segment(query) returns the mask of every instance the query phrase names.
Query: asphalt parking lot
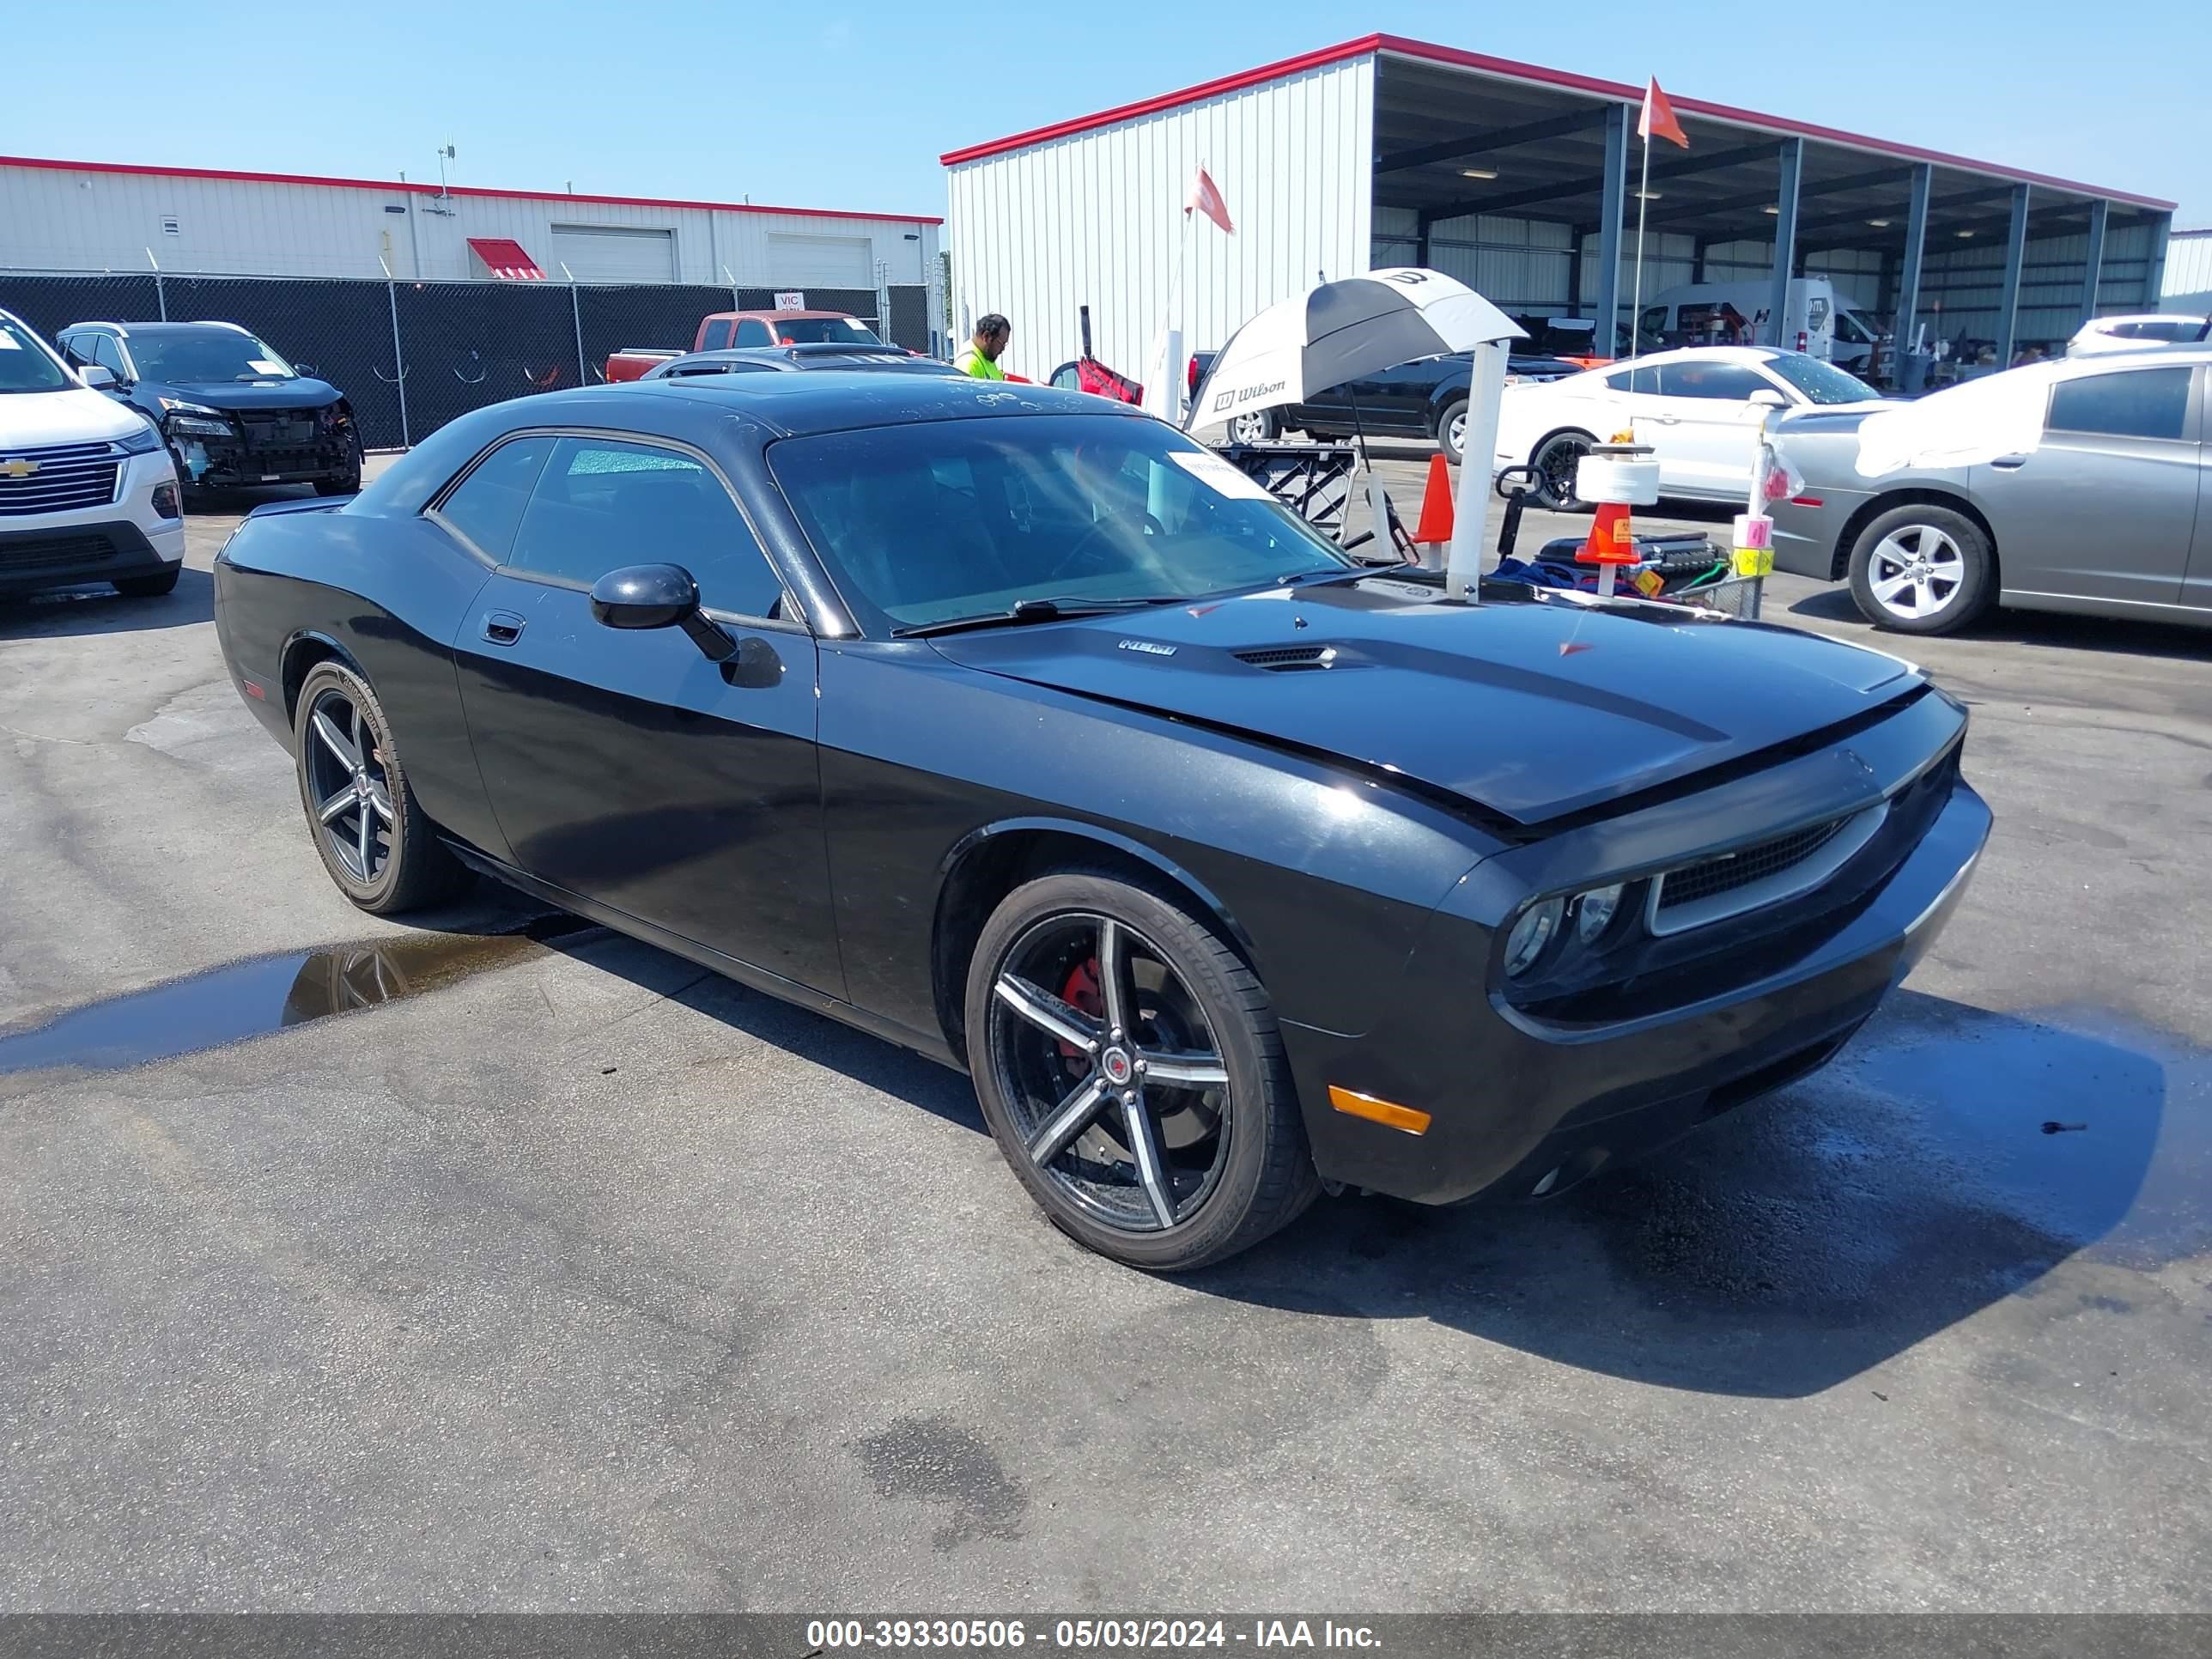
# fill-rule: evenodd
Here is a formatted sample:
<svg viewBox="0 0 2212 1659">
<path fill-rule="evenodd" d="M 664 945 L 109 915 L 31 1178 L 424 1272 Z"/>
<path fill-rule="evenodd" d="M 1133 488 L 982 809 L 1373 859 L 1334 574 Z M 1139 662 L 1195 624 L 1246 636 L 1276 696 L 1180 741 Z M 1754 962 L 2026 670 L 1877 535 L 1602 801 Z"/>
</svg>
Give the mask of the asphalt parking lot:
<svg viewBox="0 0 2212 1659">
<path fill-rule="evenodd" d="M 1150 1279 L 1083 1254 L 1048 1229 L 1003 1166 L 961 1078 L 598 929 L 562 929 L 489 888 L 416 928 L 364 918 L 332 890 L 304 835 L 288 760 L 238 703 L 216 653 L 209 563 L 242 503 L 193 517 L 188 570 L 165 600 L 83 596 L 0 605 L 0 1609 L 2212 1609 L 2212 638 L 2149 628 L 2004 615 L 1967 638 L 1899 645 L 1974 708 L 1966 769 L 1998 817 L 1977 882 L 1930 958 L 1834 1066 L 1638 1168 L 1538 1207 L 1437 1212 L 1346 1198 L 1231 1265 L 1182 1282 Z M 1769 587 L 1768 619 L 1869 641 L 1844 592 L 1784 576 Z"/>
</svg>

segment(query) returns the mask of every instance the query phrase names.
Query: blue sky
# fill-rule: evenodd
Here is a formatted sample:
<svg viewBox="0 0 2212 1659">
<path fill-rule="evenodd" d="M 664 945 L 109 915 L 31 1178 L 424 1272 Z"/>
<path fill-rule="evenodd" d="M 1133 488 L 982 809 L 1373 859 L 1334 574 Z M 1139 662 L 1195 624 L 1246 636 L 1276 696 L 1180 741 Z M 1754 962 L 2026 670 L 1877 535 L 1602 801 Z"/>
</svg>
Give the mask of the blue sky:
<svg viewBox="0 0 2212 1659">
<path fill-rule="evenodd" d="M 0 106 L 0 154 L 434 179 L 438 144 L 456 144 L 455 183 L 940 213 L 942 150 L 1160 92 L 1377 29 L 1634 82 L 1652 73 L 1670 90 L 2182 203 L 2180 225 L 2212 223 L 2212 152 L 2204 143 L 2204 68 L 2212 62 L 2212 5 L 2147 0 L 2091 21 L 2050 0 L 1859 0 L 1814 9 L 1716 0 L 1692 8 L 1599 1 L 1571 8 L 1421 3 L 1112 4 L 713 4 L 705 0 L 635 0 L 625 7 L 494 0 L 253 8 L 251 25 L 201 27 L 175 4 L 101 0 L 96 27 L 70 9 L 16 0 L 4 29 L 14 71 Z"/>
</svg>

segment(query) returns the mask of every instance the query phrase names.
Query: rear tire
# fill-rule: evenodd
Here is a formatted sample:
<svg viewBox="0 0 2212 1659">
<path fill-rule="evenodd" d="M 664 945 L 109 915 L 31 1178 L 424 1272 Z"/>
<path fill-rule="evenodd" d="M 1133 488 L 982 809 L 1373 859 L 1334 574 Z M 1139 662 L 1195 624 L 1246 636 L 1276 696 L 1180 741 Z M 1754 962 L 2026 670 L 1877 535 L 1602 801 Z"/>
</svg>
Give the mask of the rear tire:
<svg viewBox="0 0 2212 1659">
<path fill-rule="evenodd" d="M 970 963 L 965 1002 L 969 1062 L 984 1114 L 1007 1162 L 1054 1224 L 1093 1251 L 1144 1271 L 1170 1273 L 1203 1267 L 1248 1249 L 1291 1221 L 1320 1190 L 1271 1002 L 1251 969 L 1220 938 L 1167 896 L 1101 872 L 1065 872 L 1030 881 L 1007 896 L 984 927 Z"/>
<path fill-rule="evenodd" d="M 1529 462 L 1536 475 L 1536 483 L 1528 493 L 1530 504 L 1552 511 L 1577 511 L 1586 506 L 1573 492 L 1575 465 L 1597 444 L 1595 437 L 1585 432 L 1572 430 L 1554 434 L 1538 445 Z"/>
<path fill-rule="evenodd" d="M 333 659 L 312 668 L 297 695 L 295 734 L 295 770 L 303 808 L 314 845 L 332 882 L 359 908 L 380 915 L 397 915 L 447 899 L 469 881 L 469 872 L 441 842 L 413 794 L 386 716 L 368 681 L 350 668 Z"/>
<path fill-rule="evenodd" d="M 112 585 L 118 594 L 127 598 L 145 599 L 162 597 L 173 592 L 178 584 L 182 566 L 179 564 L 157 575 L 129 578 L 115 580 Z"/>
<path fill-rule="evenodd" d="M 1955 509 L 1912 501 L 1878 514 L 1863 529 L 1850 553 L 1849 569 L 1852 595 L 1861 614 L 1880 629 L 1921 635 L 1946 635 L 1972 624 L 1989 606 L 1996 596 L 1994 550 L 1980 526 Z"/>
</svg>

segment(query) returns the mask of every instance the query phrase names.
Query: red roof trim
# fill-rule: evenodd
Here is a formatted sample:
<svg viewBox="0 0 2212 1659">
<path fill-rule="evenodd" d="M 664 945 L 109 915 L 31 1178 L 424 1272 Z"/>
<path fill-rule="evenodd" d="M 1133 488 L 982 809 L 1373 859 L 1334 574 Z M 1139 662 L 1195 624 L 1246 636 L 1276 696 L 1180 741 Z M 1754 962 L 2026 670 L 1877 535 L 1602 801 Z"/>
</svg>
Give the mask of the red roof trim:
<svg viewBox="0 0 2212 1659">
<path fill-rule="evenodd" d="M 418 195 L 440 195 L 440 187 L 416 181 L 394 181 L 237 170 L 152 166 L 0 155 L 0 166 L 51 170 L 159 177 L 274 183 L 284 185 L 368 190 Z M 453 196 L 559 203 L 563 202 L 807 217 L 834 218 L 935 225 L 944 223 L 941 216 L 773 206 L 680 199 L 551 192 L 498 188 L 453 186 L 448 193 Z"/>
<path fill-rule="evenodd" d="M 939 160 L 948 167 L 994 156 L 1202 101 L 1330 64 L 1384 52 L 1505 78 L 1565 88 L 1627 102 L 1641 102 L 1643 88 L 1385 33 L 1374 33 L 1164 94 L 945 153 Z M 2178 204 L 2160 198 L 2112 190 L 1689 97 L 1668 94 L 1675 110 L 1757 128 L 2171 212 Z"/>
</svg>

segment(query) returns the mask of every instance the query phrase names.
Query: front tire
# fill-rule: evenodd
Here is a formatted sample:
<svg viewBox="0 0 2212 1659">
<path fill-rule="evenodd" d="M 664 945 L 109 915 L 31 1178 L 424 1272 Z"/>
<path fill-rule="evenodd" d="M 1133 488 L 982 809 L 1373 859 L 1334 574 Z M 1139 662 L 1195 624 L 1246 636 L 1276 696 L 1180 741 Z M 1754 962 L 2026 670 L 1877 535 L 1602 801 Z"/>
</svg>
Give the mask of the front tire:
<svg viewBox="0 0 2212 1659">
<path fill-rule="evenodd" d="M 1850 583 L 1856 607 L 1869 622 L 1884 629 L 1923 635 L 1949 635 L 1972 623 L 1995 598 L 1993 548 L 1979 525 L 1954 509 L 1915 501 L 1876 515 L 1861 532 L 1850 557 Z"/>
<path fill-rule="evenodd" d="M 1530 504 L 1550 510 L 1573 511 L 1586 506 L 1574 493 L 1575 471 L 1579 460 L 1595 447 L 1597 440 L 1583 431 L 1569 431 L 1552 434 L 1537 447 L 1529 463 L 1536 476 L 1536 483 L 1529 492 Z"/>
<path fill-rule="evenodd" d="M 441 842 L 415 799 L 382 707 L 365 678 L 339 662 L 325 661 L 311 670 L 297 695 L 295 739 L 295 769 L 302 805 L 319 855 L 334 884 L 356 907 L 375 915 L 398 915 L 449 897 L 467 882 L 467 872 Z"/>
<path fill-rule="evenodd" d="M 1173 1273 L 1203 1267 L 1248 1249 L 1295 1218 L 1320 1189 L 1269 998 L 1247 964 L 1206 926 L 1164 896 L 1106 874 L 1074 872 L 1044 876 L 1010 893 L 985 926 L 970 964 L 965 1003 L 969 1066 L 986 1117 L 1008 1164 L 1054 1224 L 1093 1251 L 1144 1271 Z"/>
<path fill-rule="evenodd" d="M 1440 447 L 1452 465 L 1463 464 L 1463 447 L 1468 404 L 1465 398 L 1452 401 L 1441 411 L 1436 426 L 1436 436 Z"/>
<path fill-rule="evenodd" d="M 1233 443 L 1251 444 L 1271 441 L 1279 434 L 1280 428 L 1277 411 L 1271 408 L 1237 414 L 1228 423 L 1229 436 Z"/>
</svg>

